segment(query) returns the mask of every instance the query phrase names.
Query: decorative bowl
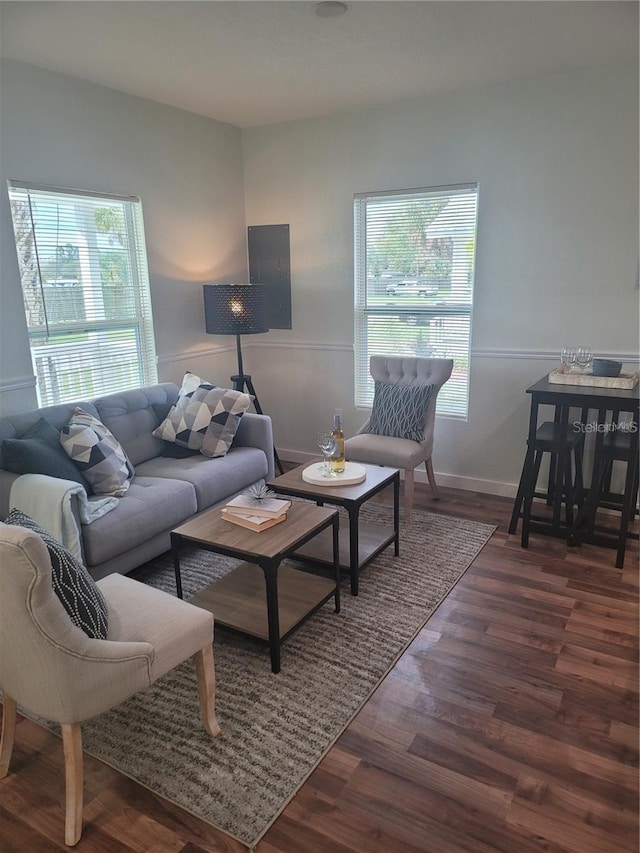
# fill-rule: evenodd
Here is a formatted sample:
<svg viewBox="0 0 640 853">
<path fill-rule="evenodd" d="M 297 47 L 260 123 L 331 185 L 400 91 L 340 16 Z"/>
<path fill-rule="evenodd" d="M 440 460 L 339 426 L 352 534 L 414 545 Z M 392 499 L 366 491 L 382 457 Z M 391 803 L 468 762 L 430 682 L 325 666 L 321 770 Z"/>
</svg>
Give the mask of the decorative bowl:
<svg viewBox="0 0 640 853">
<path fill-rule="evenodd" d="M 613 377 L 619 376 L 622 368 L 622 363 L 614 360 L 594 358 L 592 364 L 592 373 L 594 376 Z"/>
</svg>

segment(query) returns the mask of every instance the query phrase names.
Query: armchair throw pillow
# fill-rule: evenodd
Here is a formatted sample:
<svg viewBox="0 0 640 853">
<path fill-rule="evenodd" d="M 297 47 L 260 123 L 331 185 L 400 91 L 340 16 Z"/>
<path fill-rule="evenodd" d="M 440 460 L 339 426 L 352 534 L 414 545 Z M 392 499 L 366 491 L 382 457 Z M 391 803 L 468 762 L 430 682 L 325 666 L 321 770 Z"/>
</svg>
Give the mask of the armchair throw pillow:
<svg viewBox="0 0 640 853">
<path fill-rule="evenodd" d="M 18 509 L 13 508 L 3 523 L 25 528 L 34 532 L 42 538 L 47 548 L 52 566 L 52 583 L 54 591 L 74 624 L 81 628 L 90 638 L 107 639 L 108 629 L 108 607 L 103 595 L 86 568 L 55 538 L 26 514 Z"/>
<path fill-rule="evenodd" d="M 368 431 L 375 434 L 408 439 L 419 442 L 423 440 L 426 415 L 429 403 L 436 390 L 437 385 L 405 385 L 393 383 L 385 383 L 376 379 L 373 406 Z"/>
<path fill-rule="evenodd" d="M 76 408 L 69 422 L 60 432 L 60 442 L 66 453 L 71 458 L 88 482 L 96 495 L 112 495 L 118 497 L 123 496 L 128 489 L 134 473 L 134 468 L 120 444 L 107 427 L 99 420 L 80 408 Z"/>
<path fill-rule="evenodd" d="M 196 450 L 208 457 L 224 456 L 230 448 L 236 433 L 241 417 L 248 409 L 253 398 L 245 393 L 229 389 L 220 388 L 202 380 L 194 374 L 186 372 L 176 403 L 171 409 L 162 423 L 153 431 L 153 435 L 169 442 L 191 450 Z"/>
</svg>

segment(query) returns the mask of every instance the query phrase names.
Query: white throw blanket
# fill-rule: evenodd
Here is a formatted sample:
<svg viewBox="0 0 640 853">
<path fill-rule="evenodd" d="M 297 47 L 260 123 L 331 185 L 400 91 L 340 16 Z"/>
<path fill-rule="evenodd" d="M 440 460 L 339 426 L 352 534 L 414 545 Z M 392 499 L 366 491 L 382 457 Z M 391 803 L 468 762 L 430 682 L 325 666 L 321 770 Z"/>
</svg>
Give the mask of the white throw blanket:
<svg viewBox="0 0 640 853">
<path fill-rule="evenodd" d="M 81 484 L 70 481 L 39 474 L 25 474 L 18 477 L 11 486 L 10 497 L 10 508 L 20 509 L 62 543 L 78 560 L 82 561 L 82 553 L 79 527 L 72 509 L 72 498 L 77 496 L 80 519 L 83 524 L 89 524 L 113 509 L 117 506 L 118 498 L 109 496 L 88 498 L 85 490 Z"/>
</svg>

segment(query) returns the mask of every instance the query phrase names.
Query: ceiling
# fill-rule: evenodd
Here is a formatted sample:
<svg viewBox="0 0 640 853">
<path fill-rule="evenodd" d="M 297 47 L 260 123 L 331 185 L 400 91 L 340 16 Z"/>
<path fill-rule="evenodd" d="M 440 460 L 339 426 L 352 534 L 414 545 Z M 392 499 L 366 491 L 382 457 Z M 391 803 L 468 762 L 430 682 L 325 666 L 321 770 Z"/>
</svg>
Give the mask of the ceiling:
<svg viewBox="0 0 640 853">
<path fill-rule="evenodd" d="M 117 2 L 12 1 L 0 3 L 1 55 L 244 127 L 294 120 L 377 106 L 393 101 L 542 76 L 552 73 L 638 58 L 638 3 L 553 0 L 439 0 L 348 0 L 348 11 L 340 17 L 319 17 L 308 0 L 177 0 L 121 0 Z"/>
</svg>

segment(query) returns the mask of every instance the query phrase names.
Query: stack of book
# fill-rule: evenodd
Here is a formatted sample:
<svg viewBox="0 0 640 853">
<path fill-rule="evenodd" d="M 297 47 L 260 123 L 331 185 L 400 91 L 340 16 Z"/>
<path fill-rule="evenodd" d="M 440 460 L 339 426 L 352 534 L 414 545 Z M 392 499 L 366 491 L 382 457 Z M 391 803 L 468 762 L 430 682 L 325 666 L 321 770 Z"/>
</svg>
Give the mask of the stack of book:
<svg viewBox="0 0 640 853">
<path fill-rule="evenodd" d="M 222 518 L 230 522 L 257 532 L 267 529 L 285 520 L 287 511 L 291 505 L 291 500 L 272 498 L 266 498 L 258 499 L 245 495 L 238 495 L 226 504 L 221 511 Z"/>
</svg>

